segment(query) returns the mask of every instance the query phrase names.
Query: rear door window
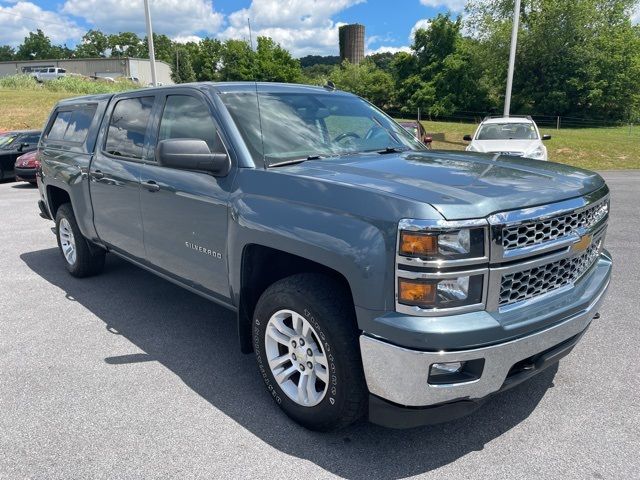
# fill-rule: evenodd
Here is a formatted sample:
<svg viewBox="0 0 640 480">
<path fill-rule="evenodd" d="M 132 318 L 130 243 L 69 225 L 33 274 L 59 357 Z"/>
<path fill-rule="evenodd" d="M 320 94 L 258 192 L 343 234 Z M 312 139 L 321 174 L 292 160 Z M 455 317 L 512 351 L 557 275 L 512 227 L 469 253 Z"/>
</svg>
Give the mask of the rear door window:
<svg viewBox="0 0 640 480">
<path fill-rule="evenodd" d="M 105 152 L 111 155 L 136 159 L 142 159 L 145 137 L 155 97 L 152 96 L 123 99 L 117 102 L 113 110 L 109 123 L 105 145 Z"/>
</svg>

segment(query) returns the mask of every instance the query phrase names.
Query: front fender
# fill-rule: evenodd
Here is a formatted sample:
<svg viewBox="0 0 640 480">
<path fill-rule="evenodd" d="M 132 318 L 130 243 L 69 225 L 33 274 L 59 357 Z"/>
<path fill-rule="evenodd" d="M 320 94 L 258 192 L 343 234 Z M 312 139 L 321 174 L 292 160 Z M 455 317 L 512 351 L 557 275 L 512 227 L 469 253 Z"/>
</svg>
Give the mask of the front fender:
<svg viewBox="0 0 640 480">
<path fill-rule="evenodd" d="M 256 244 L 292 254 L 328 267 L 341 274 L 349 283 L 355 306 L 365 310 L 384 311 L 394 310 L 394 290 L 393 286 L 397 225 L 400 218 L 436 218 L 441 217 L 432 207 L 357 186 L 340 184 L 266 170 L 240 169 L 237 179 L 237 187 L 231 195 L 228 252 L 231 295 L 235 305 L 239 304 L 242 256 L 246 245 Z"/>
</svg>

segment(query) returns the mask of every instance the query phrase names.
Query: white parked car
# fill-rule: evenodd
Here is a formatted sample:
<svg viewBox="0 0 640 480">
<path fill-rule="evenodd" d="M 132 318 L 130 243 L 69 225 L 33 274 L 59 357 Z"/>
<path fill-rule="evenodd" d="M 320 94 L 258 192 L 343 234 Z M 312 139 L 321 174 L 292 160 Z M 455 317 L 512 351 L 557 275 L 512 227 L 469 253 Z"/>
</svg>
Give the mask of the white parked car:
<svg viewBox="0 0 640 480">
<path fill-rule="evenodd" d="M 38 82 L 42 82 L 55 79 L 66 76 L 66 70 L 62 68 L 56 67 L 51 67 L 47 68 L 44 68 L 40 70 L 33 72 L 32 75 Z"/>
<path fill-rule="evenodd" d="M 486 117 L 478 127 L 473 137 L 465 134 L 464 140 L 471 142 L 466 149 L 466 151 L 498 154 L 525 157 L 540 160 L 547 160 L 547 150 L 542 142 L 551 138 L 551 135 L 541 135 L 537 126 L 531 117 L 513 116 L 509 117 Z"/>
</svg>

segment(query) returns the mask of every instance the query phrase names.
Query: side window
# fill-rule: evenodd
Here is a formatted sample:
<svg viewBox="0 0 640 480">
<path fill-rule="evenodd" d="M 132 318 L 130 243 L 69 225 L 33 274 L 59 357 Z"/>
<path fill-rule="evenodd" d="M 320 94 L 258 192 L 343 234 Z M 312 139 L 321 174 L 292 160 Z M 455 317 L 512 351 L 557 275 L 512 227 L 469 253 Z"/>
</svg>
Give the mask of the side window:
<svg viewBox="0 0 640 480">
<path fill-rule="evenodd" d="M 46 138 L 51 140 L 78 143 L 82 143 L 86 138 L 90 126 L 96 111 L 97 106 L 94 104 L 89 104 L 78 107 L 74 110 L 58 111 Z"/>
<path fill-rule="evenodd" d="M 112 155 L 138 159 L 142 159 L 145 135 L 154 101 L 154 97 L 150 96 L 125 99 L 118 101 L 114 108 L 110 119 L 105 146 L 105 151 Z"/>
<path fill-rule="evenodd" d="M 64 140 L 69 142 L 82 143 L 86 139 L 88 132 L 96 111 L 97 105 L 89 105 L 87 106 L 73 111 L 69 123 L 67 130 L 64 136 Z"/>
<path fill-rule="evenodd" d="M 223 153 L 224 149 L 223 145 L 218 134 L 209 109 L 202 101 L 194 97 L 183 95 L 173 95 L 167 97 L 161 120 L 158 141 L 169 139 L 184 138 L 205 140 L 208 145 L 211 152 L 216 153 Z"/>
<path fill-rule="evenodd" d="M 60 111 L 56 113 L 56 117 L 46 137 L 51 140 L 62 140 L 66 132 L 71 116 L 71 111 Z"/>
</svg>

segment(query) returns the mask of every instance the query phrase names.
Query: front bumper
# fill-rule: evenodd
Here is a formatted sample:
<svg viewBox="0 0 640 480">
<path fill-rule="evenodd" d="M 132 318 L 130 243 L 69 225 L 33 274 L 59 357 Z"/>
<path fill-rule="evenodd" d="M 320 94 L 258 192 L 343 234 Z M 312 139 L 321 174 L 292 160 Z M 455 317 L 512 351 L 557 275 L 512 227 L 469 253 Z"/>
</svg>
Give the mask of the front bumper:
<svg viewBox="0 0 640 480">
<path fill-rule="evenodd" d="M 529 360 L 535 364 L 539 356 L 567 346 L 574 339 L 573 347 L 597 313 L 609 283 L 611 260 L 603 255 L 587 279 L 583 279 L 580 290 L 589 295 L 589 301 L 578 310 L 569 309 L 559 313 L 553 325 L 545 327 L 534 333 L 504 342 L 478 348 L 449 351 L 421 351 L 398 346 L 364 334 L 359 338 L 365 375 L 369 391 L 374 397 L 371 402 L 371 421 L 392 426 L 388 420 L 376 421 L 376 406 L 380 406 L 380 399 L 392 404 L 399 408 L 440 407 L 456 401 L 459 412 L 469 410 L 465 405 L 475 408 L 475 402 L 501 390 L 509 383 L 515 366 Z M 484 365 L 478 379 L 466 382 L 434 385 L 429 383 L 429 374 L 432 363 L 484 360 Z M 554 363 L 563 355 L 552 354 L 546 361 L 547 365 Z M 530 374 L 542 368 L 528 368 Z M 423 423 L 434 423 L 426 419 Z M 534 317 L 529 322 L 536 322 Z M 450 419 L 445 415 L 444 420 Z"/>
</svg>

